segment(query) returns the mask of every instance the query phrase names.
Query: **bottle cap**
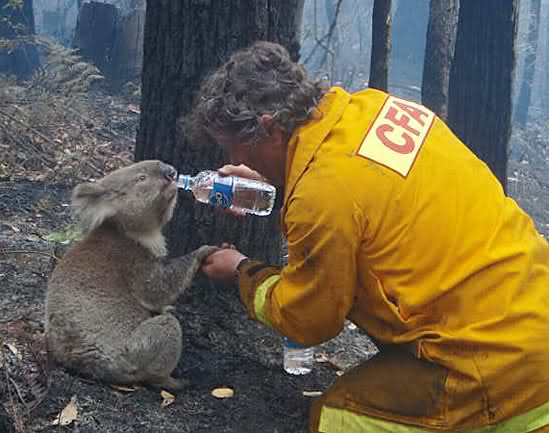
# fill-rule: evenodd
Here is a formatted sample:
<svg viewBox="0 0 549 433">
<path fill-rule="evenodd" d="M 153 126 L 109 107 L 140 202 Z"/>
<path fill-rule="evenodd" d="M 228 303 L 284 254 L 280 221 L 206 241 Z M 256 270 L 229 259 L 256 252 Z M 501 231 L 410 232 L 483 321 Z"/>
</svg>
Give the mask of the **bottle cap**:
<svg viewBox="0 0 549 433">
<path fill-rule="evenodd" d="M 179 175 L 177 181 L 177 186 L 185 190 L 189 190 L 190 188 L 190 182 L 191 176 L 189 175 Z"/>
</svg>

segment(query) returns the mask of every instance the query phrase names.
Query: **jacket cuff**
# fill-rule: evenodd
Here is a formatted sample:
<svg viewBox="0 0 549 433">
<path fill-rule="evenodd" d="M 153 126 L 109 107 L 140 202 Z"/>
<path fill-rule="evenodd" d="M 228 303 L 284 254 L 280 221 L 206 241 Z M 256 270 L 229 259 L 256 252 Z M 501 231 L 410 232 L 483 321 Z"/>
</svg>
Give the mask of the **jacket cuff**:
<svg viewBox="0 0 549 433">
<path fill-rule="evenodd" d="M 255 305 L 257 290 L 268 278 L 279 275 L 280 271 L 277 267 L 270 266 L 260 261 L 249 259 L 243 259 L 237 267 L 238 281 L 241 301 L 246 307 L 249 317 L 253 319 L 259 319 L 256 316 L 256 305 Z"/>
</svg>

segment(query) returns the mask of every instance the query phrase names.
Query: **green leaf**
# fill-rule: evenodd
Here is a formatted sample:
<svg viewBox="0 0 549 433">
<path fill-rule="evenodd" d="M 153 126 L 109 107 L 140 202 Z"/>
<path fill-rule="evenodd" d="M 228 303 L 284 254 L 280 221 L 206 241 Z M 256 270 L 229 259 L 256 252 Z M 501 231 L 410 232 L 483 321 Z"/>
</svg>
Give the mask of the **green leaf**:
<svg viewBox="0 0 549 433">
<path fill-rule="evenodd" d="M 50 242 L 60 243 L 61 244 L 66 245 L 74 241 L 77 241 L 81 239 L 82 235 L 80 231 L 77 226 L 71 224 L 66 226 L 60 230 L 53 232 L 46 236 L 46 240 Z"/>
</svg>

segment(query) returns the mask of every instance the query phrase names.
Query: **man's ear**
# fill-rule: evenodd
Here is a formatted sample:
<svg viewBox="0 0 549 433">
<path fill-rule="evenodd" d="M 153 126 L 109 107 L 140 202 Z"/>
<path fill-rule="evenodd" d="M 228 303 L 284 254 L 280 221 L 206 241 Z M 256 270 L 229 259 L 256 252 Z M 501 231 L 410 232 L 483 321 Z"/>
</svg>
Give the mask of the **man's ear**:
<svg viewBox="0 0 549 433">
<path fill-rule="evenodd" d="M 262 127 L 265 132 L 269 135 L 271 135 L 273 124 L 274 126 L 273 116 L 272 116 L 268 114 L 264 114 L 259 117 L 259 123 Z"/>
<path fill-rule="evenodd" d="M 271 137 L 278 141 L 279 140 L 283 140 L 286 135 L 286 131 L 272 115 L 264 114 L 259 117 L 259 122 L 263 129 L 266 134 Z"/>
</svg>

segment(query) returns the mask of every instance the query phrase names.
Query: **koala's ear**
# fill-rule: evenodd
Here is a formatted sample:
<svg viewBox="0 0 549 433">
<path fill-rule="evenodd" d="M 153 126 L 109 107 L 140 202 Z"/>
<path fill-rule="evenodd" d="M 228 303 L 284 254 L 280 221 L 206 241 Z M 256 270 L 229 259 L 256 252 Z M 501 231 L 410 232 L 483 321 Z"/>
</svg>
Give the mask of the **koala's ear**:
<svg viewBox="0 0 549 433">
<path fill-rule="evenodd" d="M 103 223 L 108 218 L 115 214 L 115 210 L 112 204 L 107 199 L 110 195 L 106 189 L 99 183 L 84 183 L 78 185 L 73 191 L 71 204 L 74 214 L 79 221 L 80 228 L 83 234 L 88 234 Z"/>
<path fill-rule="evenodd" d="M 101 185 L 97 183 L 87 182 L 88 183 L 83 183 L 76 186 L 73 192 L 72 196 L 72 200 L 80 200 L 88 198 L 89 199 L 99 198 L 107 192 Z"/>
</svg>

